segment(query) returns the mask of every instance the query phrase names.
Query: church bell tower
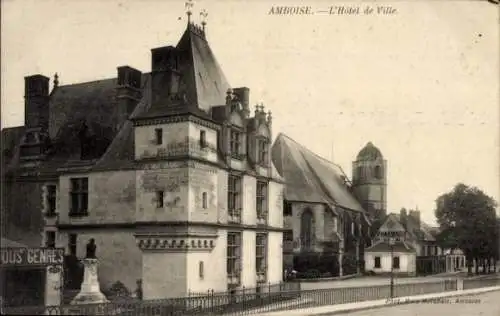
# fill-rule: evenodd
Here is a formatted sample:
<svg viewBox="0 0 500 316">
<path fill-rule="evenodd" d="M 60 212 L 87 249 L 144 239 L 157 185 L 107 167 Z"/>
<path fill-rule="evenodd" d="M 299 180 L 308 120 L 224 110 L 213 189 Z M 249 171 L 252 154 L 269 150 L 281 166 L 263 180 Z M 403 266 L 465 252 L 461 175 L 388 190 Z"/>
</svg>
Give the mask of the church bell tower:
<svg viewBox="0 0 500 316">
<path fill-rule="evenodd" d="M 369 141 L 362 150 L 358 154 L 352 168 L 353 190 L 359 201 L 373 220 L 379 219 L 386 215 L 387 205 L 387 162 L 383 157 L 382 152 Z"/>
</svg>

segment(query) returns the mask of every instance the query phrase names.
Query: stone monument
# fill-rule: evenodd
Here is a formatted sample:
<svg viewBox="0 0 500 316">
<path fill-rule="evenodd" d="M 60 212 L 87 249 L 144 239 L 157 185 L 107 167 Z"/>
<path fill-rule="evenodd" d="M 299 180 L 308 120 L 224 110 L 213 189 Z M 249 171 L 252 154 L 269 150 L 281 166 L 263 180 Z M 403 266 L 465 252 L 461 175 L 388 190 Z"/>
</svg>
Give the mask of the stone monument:
<svg viewBox="0 0 500 316">
<path fill-rule="evenodd" d="M 98 262 L 96 255 L 96 247 L 94 239 L 92 238 L 87 245 L 87 250 L 85 259 L 83 259 L 84 269 L 84 276 L 80 291 L 72 301 L 71 304 L 89 304 L 104 303 L 108 302 L 107 298 L 104 295 L 100 290 L 100 286 L 98 280 L 98 276 L 97 272 Z"/>
</svg>

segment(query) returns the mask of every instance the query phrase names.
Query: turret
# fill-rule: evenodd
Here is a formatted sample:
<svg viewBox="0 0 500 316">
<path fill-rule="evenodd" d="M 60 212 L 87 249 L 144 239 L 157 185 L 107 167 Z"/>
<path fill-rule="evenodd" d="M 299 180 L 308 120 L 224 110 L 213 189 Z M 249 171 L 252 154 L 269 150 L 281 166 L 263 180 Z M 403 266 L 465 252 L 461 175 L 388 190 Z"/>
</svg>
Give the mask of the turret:
<svg viewBox="0 0 500 316">
<path fill-rule="evenodd" d="M 387 204 L 387 162 L 384 158 L 380 150 L 369 141 L 361 150 L 353 163 L 353 173 L 352 177 L 353 181 L 353 191 L 360 202 L 373 219 L 377 219 L 386 214 Z"/>
</svg>

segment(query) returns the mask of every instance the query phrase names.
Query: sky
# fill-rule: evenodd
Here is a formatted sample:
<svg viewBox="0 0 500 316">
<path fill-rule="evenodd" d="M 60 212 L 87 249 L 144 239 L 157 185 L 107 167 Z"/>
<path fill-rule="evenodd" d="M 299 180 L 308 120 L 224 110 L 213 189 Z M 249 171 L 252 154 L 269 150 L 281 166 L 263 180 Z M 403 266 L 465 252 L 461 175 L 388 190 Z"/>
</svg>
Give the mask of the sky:
<svg viewBox="0 0 500 316">
<path fill-rule="evenodd" d="M 199 10 L 207 10 L 207 38 L 232 87 L 250 87 L 250 103 L 261 103 L 273 113 L 273 135 L 284 133 L 318 154 L 339 164 L 350 177 L 354 157 L 367 142 L 372 141 L 382 152 L 388 164 L 388 212 L 397 212 L 403 207 L 420 209 L 423 220 L 433 225 L 435 201 L 439 195 L 449 191 L 459 182 L 478 187 L 500 202 L 499 117 L 499 7 L 485 1 L 395 1 L 391 2 L 317 1 L 220 1 L 198 0 L 193 7 L 193 21 L 200 23 Z M 24 76 L 40 73 L 50 77 L 58 72 L 60 85 L 116 77 L 117 67 L 127 64 L 147 73 L 151 68 L 150 48 L 177 44 L 186 26 L 184 1 L 170 0 L 72 0 L 3 0 L 1 14 L 1 69 L 2 73 L 1 92 L 2 127 L 23 125 L 24 116 Z M 286 16 L 269 14 L 272 5 L 307 5 L 315 12 L 328 10 L 329 6 L 360 7 L 392 6 L 398 13 L 390 15 L 334 15 L 322 14 Z"/>
</svg>

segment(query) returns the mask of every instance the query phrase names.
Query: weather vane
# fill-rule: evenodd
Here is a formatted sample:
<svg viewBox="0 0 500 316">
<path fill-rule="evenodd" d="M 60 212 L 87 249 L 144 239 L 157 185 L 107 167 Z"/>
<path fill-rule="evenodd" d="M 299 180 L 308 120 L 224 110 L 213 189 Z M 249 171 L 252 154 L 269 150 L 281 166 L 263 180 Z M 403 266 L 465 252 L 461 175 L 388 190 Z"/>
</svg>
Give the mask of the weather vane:
<svg viewBox="0 0 500 316">
<path fill-rule="evenodd" d="M 201 22 L 203 29 L 204 31 L 205 29 L 205 27 L 207 23 L 206 21 L 208 14 L 206 10 L 204 9 L 202 9 L 200 13 L 200 15 L 202 18 L 202 22 Z"/>
<path fill-rule="evenodd" d="M 185 4 L 186 12 L 188 19 L 188 23 L 190 23 L 190 19 L 192 14 L 192 10 L 191 10 L 194 5 L 194 4 L 193 0 L 187 0 Z"/>
</svg>

